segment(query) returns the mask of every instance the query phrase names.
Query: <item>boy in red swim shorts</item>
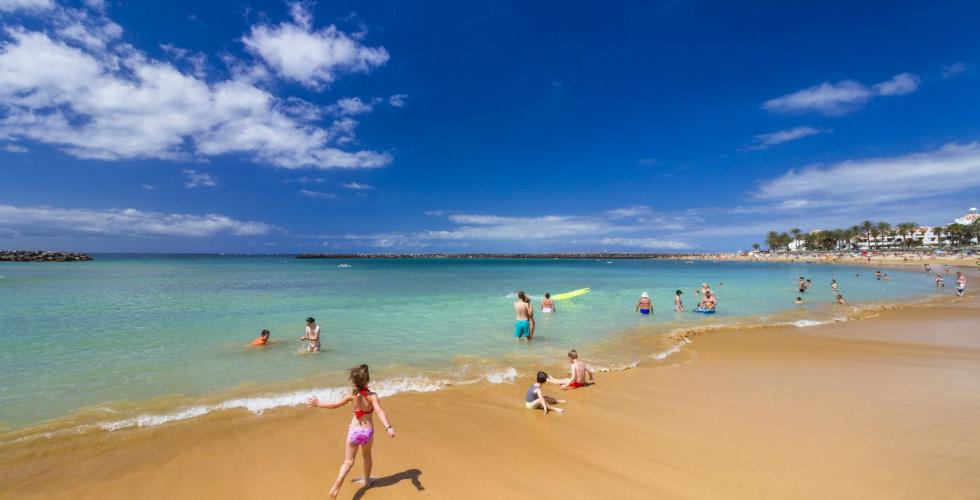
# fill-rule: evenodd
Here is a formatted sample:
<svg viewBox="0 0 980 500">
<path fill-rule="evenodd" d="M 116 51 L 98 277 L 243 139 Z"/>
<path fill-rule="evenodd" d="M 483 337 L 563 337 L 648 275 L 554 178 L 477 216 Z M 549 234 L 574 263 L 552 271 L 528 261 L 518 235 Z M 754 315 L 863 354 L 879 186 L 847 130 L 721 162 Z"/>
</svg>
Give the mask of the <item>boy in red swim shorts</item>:
<svg viewBox="0 0 980 500">
<path fill-rule="evenodd" d="M 552 380 L 553 383 L 559 384 L 562 390 L 584 387 L 595 383 L 593 373 L 581 359 L 580 361 L 577 351 L 573 349 L 569 351 L 568 356 L 571 366 L 571 377 L 566 380 Z"/>
</svg>

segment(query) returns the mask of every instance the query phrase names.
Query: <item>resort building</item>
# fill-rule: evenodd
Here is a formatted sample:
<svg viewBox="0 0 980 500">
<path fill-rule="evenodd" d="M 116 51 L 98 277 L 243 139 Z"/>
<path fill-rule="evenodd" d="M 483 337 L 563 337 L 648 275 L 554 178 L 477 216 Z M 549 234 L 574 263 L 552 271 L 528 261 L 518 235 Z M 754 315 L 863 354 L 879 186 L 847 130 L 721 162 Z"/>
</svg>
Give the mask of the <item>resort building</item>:
<svg viewBox="0 0 980 500">
<path fill-rule="evenodd" d="M 980 218 L 980 214 L 978 214 L 978 209 L 974 207 L 970 209 L 969 213 L 960 218 L 955 219 L 955 223 L 963 225 L 969 225 L 973 223 Z"/>
<path fill-rule="evenodd" d="M 943 227 L 921 226 L 906 234 L 902 234 L 894 229 L 886 234 L 872 235 L 869 243 L 867 235 L 860 234 L 851 239 L 850 246 L 860 250 L 868 250 L 903 247 L 933 247 L 951 244 L 949 234 L 943 231 Z M 965 226 L 970 226 L 980 219 L 977 208 L 971 208 L 967 214 L 954 220 L 953 223 Z M 790 252 L 807 251 L 805 238 L 800 237 L 787 245 Z M 808 233 L 815 236 L 823 231 L 822 230 L 813 230 Z M 978 238 L 972 238 L 970 243 L 977 244 Z M 846 250 L 849 248 L 839 248 L 836 250 Z"/>
</svg>

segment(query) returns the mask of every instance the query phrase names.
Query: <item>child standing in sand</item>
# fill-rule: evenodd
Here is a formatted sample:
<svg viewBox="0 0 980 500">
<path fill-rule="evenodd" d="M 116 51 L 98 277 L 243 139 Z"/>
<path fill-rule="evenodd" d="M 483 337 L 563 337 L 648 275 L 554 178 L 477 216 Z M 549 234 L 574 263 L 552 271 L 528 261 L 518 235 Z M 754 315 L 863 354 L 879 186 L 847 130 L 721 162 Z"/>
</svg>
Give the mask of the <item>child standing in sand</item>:
<svg viewBox="0 0 980 500">
<path fill-rule="evenodd" d="M 960 297 L 965 296 L 966 280 L 965 274 L 964 276 L 962 272 L 957 272 L 956 276 L 958 277 L 956 281 L 957 285 L 957 295 Z"/>
<path fill-rule="evenodd" d="M 542 409 L 546 415 L 551 410 L 558 413 L 563 413 L 562 409 L 550 406 L 557 404 L 566 402 L 546 395 L 542 391 L 542 386 L 548 381 L 548 376 L 545 372 L 539 371 L 536 376 L 536 383 L 532 384 L 528 389 L 525 396 L 525 407 L 529 409 Z"/>
<path fill-rule="evenodd" d="M 349 427 L 345 449 L 345 459 L 341 467 L 337 478 L 330 492 L 331 498 L 336 498 L 343 483 L 354 463 L 358 449 L 361 448 L 364 465 L 364 480 L 365 486 L 371 486 L 372 451 L 374 429 L 372 415 L 376 411 L 390 438 L 394 438 L 396 434 L 389 422 L 380 402 L 379 396 L 368 389 L 368 384 L 370 380 L 369 367 L 363 364 L 351 369 L 349 373 L 349 379 L 354 386 L 353 393 L 334 403 L 321 403 L 316 396 L 311 396 L 307 401 L 308 407 L 314 407 L 332 409 L 340 408 L 351 402 L 355 411 Z"/>
</svg>

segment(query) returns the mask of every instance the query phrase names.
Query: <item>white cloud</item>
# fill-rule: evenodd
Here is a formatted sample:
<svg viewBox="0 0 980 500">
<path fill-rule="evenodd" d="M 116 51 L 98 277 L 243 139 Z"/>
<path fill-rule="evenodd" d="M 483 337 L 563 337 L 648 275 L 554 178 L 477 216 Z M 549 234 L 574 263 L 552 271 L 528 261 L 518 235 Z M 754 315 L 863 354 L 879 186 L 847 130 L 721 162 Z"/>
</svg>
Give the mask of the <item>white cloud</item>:
<svg viewBox="0 0 980 500">
<path fill-rule="evenodd" d="M 373 189 L 373 186 L 365 184 L 361 184 L 356 182 L 352 182 L 348 183 L 341 183 L 342 187 L 353 190 L 368 190 Z"/>
<path fill-rule="evenodd" d="M 941 75 L 945 79 L 950 79 L 961 75 L 968 74 L 972 69 L 971 65 L 964 62 L 958 62 L 943 66 Z"/>
<path fill-rule="evenodd" d="M 207 172 L 201 172 L 191 169 L 183 169 L 182 172 L 186 177 L 184 185 L 188 188 L 205 187 L 212 187 L 217 186 L 217 180 Z"/>
<path fill-rule="evenodd" d="M 666 249 L 675 250 L 690 249 L 694 246 L 684 242 L 672 240 L 665 240 L 653 238 L 604 238 L 593 242 L 586 242 L 606 246 L 631 248 L 646 249 Z"/>
<path fill-rule="evenodd" d="M 142 184 L 141 187 L 143 190 L 150 191 L 154 190 L 157 188 L 155 186 L 148 184 Z"/>
<path fill-rule="evenodd" d="M 352 234 L 329 238 L 328 245 L 334 245 L 341 239 L 343 246 L 351 246 L 353 241 L 369 246 L 415 248 L 421 246 L 467 246 L 471 243 L 515 242 L 524 245 L 566 247 L 570 244 L 594 247 L 598 245 L 638 248 L 690 248 L 689 244 L 680 241 L 648 236 L 651 232 L 673 231 L 683 229 L 694 219 L 686 215 L 679 216 L 658 214 L 644 206 L 634 206 L 594 215 L 548 215 L 531 217 L 457 213 L 447 214 L 441 211 L 427 212 L 428 215 L 444 217 L 453 225 L 448 229 L 431 229 L 412 233 Z M 626 239 L 616 235 L 630 235 Z"/>
<path fill-rule="evenodd" d="M 653 166 L 659 163 L 658 162 L 657 160 L 652 158 L 645 158 L 638 160 L 638 162 L 641 166 Z"/>
<path fill-rule="evenodd" d="M 367 47 L 357 39 L 340 31 L 333 25 L 313 31 L 312 14 L 304 4 L 297 2 L 290 5 L 292 22 L 284 22 L 276 26 L 262 25 L 254 26 L 242 40 L 247 49 L 260 57 L 279 75 L 315 89 L 321 89 L 335 80 L 341 72 L 367 72 L 386 63 L 390 57 L 385 47 Z"/>
<path fill-rule="evenodd" d="M 308 198 L 321 199 L 334 199 L 338 196 L 333 193 L 302 189 L 297 192 L 301 195 Z"/>
<path fill-rule="evenodd" d="M 27 148 L 16 144 L 9 144 L 3 147 L 3 151 L 14 153 L 26 153 L 30 151 Z"/>
<path fill-rule="evenodd" d="M 98 235 L 201 237 L 223 234 L 242 236 L 264 235 L 275 228 L 262 222 L 241 221 L 217 214 L 200 215 L 141 211 L 129 208 L 120 209 L 116 208 L 98 210 L 92 209 L 69 209 L 44 206 L 32 207 L 22 207 L 0 204 L 0 228 L 19 232 L 25 235 L 39 235 L 43 236 L 75 234 Z"/>
<path fill-rule="evenodd" d="M 893 157 L 876 158 L 848 161 L 828 166 L 814 166 L 798 171 L 792 170 L 777 178 L 762 184 L 756 195 L 757 199 L 772 200 L 793 200 L 797 202 L 811 200 L 825 203 L 831 201 L 848 205 L 871 205 L 886 202 L 931 197 L 941 194 L 957 192 L 980 186 L 980 144 L 975 142 L 967 144 L 948 144 L 935 150 Z"/>
<path fill-rule="evenodd" d="M 400 108 L 405 106 L 405 101 L 409 96 L 405 94 L 396 94 L 389 97 L 388 100 L 389 105 Z"/>
<path fill-rule="evenodd" d="M 329 110 L 334 114 L 345 116 L 349 116 L 370 113 L 373 109 L 373 105 L 370 103 L 366 103 L 358 97 L 354 97 L 352 98 L 343 98 L 338 100 L 335 104 L 330 106 Z"/>
<path fill-rule="evenodd" d="M 874 85 L 870 88 L 853 80 L 844 80 L 836 83 L 824 82 L 818 85 L 766 101 L 762 107 L 767 110 L 775 112 L 788 113 L 813 111 L 833 116 L 846 114 L 860 108 L 871 99 L 877 96 L 888 96 L 908 94 L 917 90 L 920 80 L 918 76 L 907 73 L 901 73 L 887 80 Z"/>
<path fill-rule="evenodd" d="M 15 11 L 19 10 L 34 11 L 44 11 L 54 9 L 55 5 L 54 0 L 0 0 L 0 12 L 5 11 Z"/>
<path fill-rule="evenodd" d="M 879 95 L 885 96 L 904 95 L 917 91 L 920 80 L 918 76 L 907 73 L 901 73 L 886 81 L 881 82 L 873 86 L 873 90 Z"/>
<path fill-rule="evenodd" d="M 808 126 L 802 126 L 786 130 L 756 135 L 754 142 L 750 145 L 741 148 L 741 150 L 746 151 L 764 150 L 776 145 L 823 133 L 823 130 Z"/>
<path fill-rule="evenodd" d="M 169 62 L 153 59 L 133 47 L 117 41 L 121 28 L 102 16 L 70 9 L 60 9 L 50 18 L 54 31 L 32 31 L 22 27 L 6 27 L 6 40 L 0 43 L 0 135 L 56 145 L 67 153 L 80 158 L 108 160 L 135 159 L 181 159 L 241 153 L 256 162 L 284 168 L 372 168 L 390 164 L 391 155 L 373 151 L 344 151 L 335 146 L 353 143 L 355 120 L 318 127 L 316 113 L 299 113 L 296 101 L 278 98 L 255 84 L 256 71 L 241 70 L 228 80 L 207 81 L 200 75 L 184 73 Z"/>
</svg>

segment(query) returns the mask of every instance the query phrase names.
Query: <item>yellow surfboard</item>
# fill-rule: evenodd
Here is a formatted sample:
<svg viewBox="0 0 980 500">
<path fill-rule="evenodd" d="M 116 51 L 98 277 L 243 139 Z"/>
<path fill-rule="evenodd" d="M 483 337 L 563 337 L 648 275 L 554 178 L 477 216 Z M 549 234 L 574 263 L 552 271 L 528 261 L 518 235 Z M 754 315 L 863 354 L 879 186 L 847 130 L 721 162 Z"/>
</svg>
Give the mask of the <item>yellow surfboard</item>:
<svg viewBox="0 0 980 500">
<path fill-rule="evenodd" d="M 576 290 L 572 291 L 554 295 L 553 294 L 551 298 L 556 301 L 560 301 L 569 299 L 583 295 L 589 293 L 591 290 L 591 288 L 583 288 Z"/>
</svg>

